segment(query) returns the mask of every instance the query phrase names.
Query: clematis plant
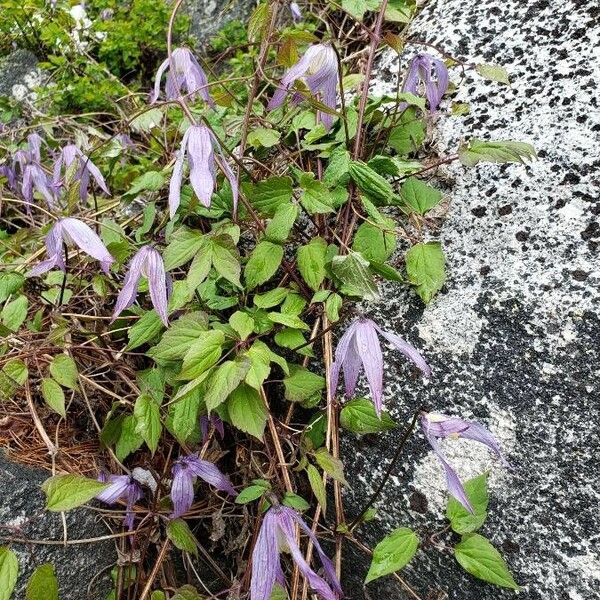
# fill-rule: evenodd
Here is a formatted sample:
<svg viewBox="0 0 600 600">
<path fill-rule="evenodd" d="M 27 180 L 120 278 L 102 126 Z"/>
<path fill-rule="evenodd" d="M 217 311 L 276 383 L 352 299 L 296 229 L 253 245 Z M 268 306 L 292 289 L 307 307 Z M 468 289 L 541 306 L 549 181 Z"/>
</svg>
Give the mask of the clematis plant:
<svg viewBox="0 0 600 600">
<path fill-rule="evenodd" d="M 197 454 L 192 454 L 181 458 L 175 462 L 172 468 L 173 481 L 170 494 L 174 509 L 171 518 L 177 518 L 186 513 L 192 505 L 194 496 L 194 481 L 199 477 L 220 491 L 223 491 L 233 496 L 237 495 L 228 477 L 221 472 L 213 463 L 199 458 Z"/>
<path fill-rule="evenodd" d="M 107 475 L 102 472 L 98 478 L 100 482 L 109 482 L 111 485 L 97 495 L 95 498 L 108 504 L 113 504 L 122 499 L 126 501 L 126 514 L 124 522 L 130 532 L 133 529 L 135 517 L 133 508 L 136 502 L 143 496 L 143 492 L 140 483 L 132 477 L 128 475 Z"/>
<path fill-rule="evenodd" d="M 136 298 L 140 279 L 144 275 L 148 280 L 148 285 L 152 304 L 164 325 L 168 327 L 168 318 L 167 309 L 168 301 L 167 278 L 163 260 L 159 252 L 151 246 L 147 245 L 140 248 L 131 261 L 120 292 L 117 299 L 112 317 L 113 322 L 121 312 L 133 304 Z"/>
<path fill-rule="evenodd" d="M 293 84 L 300 79 L 307 85 L 311 93 L 315 96 L 325 105 L 335 111 L 336 107 L 338 76 L 338 66 L 337 57 L 332 47 L 327 44 L 315 44 L 310 46 L 300 60 L 285 73 L 280 83 L 280 87 L 275 92 L 268 105 L 268 110 L 276 109 L 282 105 Z M 323 124 L 326 130 L 330 129 L 333 122 L 333 115 L 322 111 L 317 111 L 317 117 Z M 302 100 L 302 95 L 297 93 L 292 96 L 292 102 L 296 104 Z"/>
<path fill-rule="evenodd" d="M 48 257 L 30 270 L 27 276 L 37 276 L 57 267 L 66 273 L 66 259 L 64 245 L 74 244 L 91 257 L 99 261 L 103 271 L 107 274 L 114 259 L 110 254 L 97 234 L 87 225 L 77 219 L 68 217 L 59 220 L 53 225 L 46 237 L 45 241 Z"/>
<path fill-rule="evenodd" d="M 334 394 L 338 384 L 340 371 L 344 372 L 345 391 L 347 397 L 351 397 L 354 393 L 360 371 L 361 363 L 364 369 L 371 394 L 378 416 L 382 409 L 383 379 L 383 357 L 378 337 L 378 333 L 415 364 L 427 378 L 431 376 L 431 370 L 422 355 L 410 344 L 394 333 L 383 330 L 371 319 L 360 317 L 350 325 L 340 339 L 336 348 L 334 361 L 331 366 L 329 377 L 331 393 Z"/>
<path fill-rule="evenodd" d="M 219 435 L 222 440 L 224 436 L 224 424 L 222 420 L 219 416 L 215 414 L 209 415 L 202 415 L 200 418 L 200 425 L 202 437 L 203 441 L 207 439 L 209 432 L 209 427 L 212 426 Z"/>
<path fill-rule="evenodd" d="M 211 199 L 216 183 L 215 164 L 219 167 L 231 185 L 233 197 L 233 212 L 236 213 L 239 193 L 237 179 L 227 162 L 216 138 L 209 128 L 202 124 L 190 126 L 184 134 L 179 152 L 174 167 L 170 183 L 169 198 L 169 207 L 170 217 L 173 218 L 180 204 L 184 162 L 186 155 L 189 165 L 189 178 L 194 191 L 202 204 L 206 207 L 210 207 Z"/>
<path fill-rule="evenodd" d="M 69 170 L 76 161 L 78 165 L 75 176 L 80 182 L 80 198 L 83 202 L 87 199 L 89 191 L 90 177 L 92 177 L 100 189 L 110 196 L 110 192 L 100 171 L 97 167 L 75 144 L 70 144 L 63 147 L 60 151 L 59 155 L 54 164 L 53 173 L 53 183 L 56 190 L 62 185 L 61 172 Z"/>
<path fill-rule="evenodd" d="M 301 22 L 303 18 L 301 10 L 297 2 L 290 2 L 289 7 L 292 18 L 295 23 Z"/>
<path fill-rule="evenodd" d="M 447 67 L 442 61 L 431 56 L 425 53 L 421 53 L 414 57 L 411 62 L 409 68 L 403 87 L 403 91 L 412 93 L 416 95 L 420 95 L 421 84 L 424 88 L 430 112 L 435 112 L 439 105 L 444 94 L 448 88 L 449 78 Z"/>
<path fill-rule="evenodd" d="M 508 467 L 509 465 L 502 452 L 499 444 L 493 435 L 484 427 L 478 423 L 464 420 L 457 417 L 451 417 L 435 413 L 423 413 L 420 418 L 421 426 L 425 436 L 445 471 L 448 491 L 457 500 L 470 512 L 474 512 L 463 486 L 456 472 L 449 463 L 438 441 L 439 439 L 454 438 L 463 438 L 477 441 L 487 446 L 501 461 L 504 466 Z"/>
<path fill-rule="evenodd" d="M 28 136 L 28 144 L 27 149 L 16 151 L 13 158 L 15 168 L 18 164 L 21 175 L 21 193 L 24 199 L 28 202 L 27 207 L 27 212 L 32 211 L 30 206 L 33 201 L 34 189 L 43 196 L 49 208 L 54 208 L 56 199 L 56 191 L 50 178 L 41 166 L 41 149 L 42 139 L 37 133 L 33 133 Z"/>
<path fill-rule="evenodd" d="M 208 90 L 208 80 L 202 68 L 192 53 L 188 48 L 183 47 L 176 49 L 172 52 L 171 59 L 167 58 L 159 67 L 156 74 L 154 91 L 150 102 L 155 102 L 159 97 L 162 77 L 166 71 L 165 96 L 167 100 L 177 100 L 184 92 L 191 101 L 198 95 L 210 105 L 214 105 Z"/>
<path fill-rule="evenodd" d="M 275 581 L 284 585 L 284 577 L 280 562 L 280 552 L 289 551 L 294 561 L 312 589 L 324 600 L 335 600 L 341 596 L 342 590 L 336 575 L 333 564 L 323 551 L 316 537 L 297 512 L 285 506 L 274 505 L 265 513 L 252 556 L 251 600 L 270 600 Z M 325 578 L 318 575 L 306 561 L 299 547 L 296 537 L 296 526 L 300 527 L 309 537 L 315 548 L 324 569 Z"/>
</svg>

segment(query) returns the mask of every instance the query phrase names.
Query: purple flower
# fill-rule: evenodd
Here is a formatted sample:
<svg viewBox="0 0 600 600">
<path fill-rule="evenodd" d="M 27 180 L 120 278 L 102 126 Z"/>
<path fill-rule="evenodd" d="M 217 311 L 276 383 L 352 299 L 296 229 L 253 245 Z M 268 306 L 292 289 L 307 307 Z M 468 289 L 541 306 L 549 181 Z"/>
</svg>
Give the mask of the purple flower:
<svg viewBox="0 0 600 600">
<path fill-rule="evenodd" d="M 278 88 L 269 103 L 267 109 L 272 110 L 281 106 L 286 96 L 296 80 L 301 79 L 305 82 L 311 93 L 332 110 L 336 109 L 338 74 L 338 64 L 336 54 L 332 47 L 326 44 L 314 44 L 308 48 L 302 58 L 285 73 Z M 333 115 L 319 111 L 316 115 L 328 131 L 333 121 Z M 302 98 L 302 94 L 294 94 L 292 101 L 297 104 Z"/>
<path fill-rule="evenodd" d="M 316 537 L 297 512 L 288 507 L 277 505 L 270 508 L 264 516 L 260 531 L 253 551 L 252 558 L 251 600 L 270 600 L 275 581 L 284 585 L 284 578 L 279 556 L 282 551 L 289 551 L 294 561 L 312 589 L 324 600 L 335 600 L 341 596 L 342 592 L 333 564 L 323 551 Z M 295 530 L 297 524 L 310 538 L 317 552 L 325 573 L 325 579 L 318 575 L 305 560 L 297 542 Z"/>
<path fill-rule="evenodd" d="M 208 461 L 200 459 L 196 454 L 191 454 L 176 461 L 173 466 L 172 470 L 173 478 L 171 490 L 171 498 L 174 509 L 171 518 L 177 518 L 186 513 L 190 508 L 193 502 L 194 494 L 193 486 L 197 476 L 199 477 L 217 489 L 226 492 L 231 495 L 237 495 L 228 477 L 221 472 L 214 464 Z"/>
<path fill-rule="evenodd" d="M 504 466 L 508 467 L 509 465 L 503 454 L 497 441 L 491 433 L 484 427 L 476 422 L 466 421 L 456 417 L 451 417 L 434 413 L 421 413 L 421 426 L 428 441 L 444 469 L 449 493 L 470 512 L 474 512 L 461 482 L 457 474 L 448 462 L 438 440 L 450 437 L 456 438 L 460 437 L 477 441 L 485 445 L 499 458 Z"/>
<path fill-rule="evenodd" d="M 229 166 L 215 137 L 208 127 L 202 124 L 190 126 L 184 134 L 179 152 L 174 167 L 170 183 L 169 200 L 169 209 L 171 218 L 175 215 L 180 203 L 180 195 L 185 155 L 189 162 L 189 174 L 190 182 L 201 203 L 206 207 L 210 207 L 212 194 L 216 183 L 215 162 L 231 184 L 233 199 L 233 213 L 237 211 L 238 193 L 238 185 L 236 177 Z"/>
<path fill-rule="evenodd" d="M 45 199 L 50 209 L 55 207 L 56 191 L 49 177 L 41 166 L 41 150 L 42 138 L 37 134 L 33 133 L 28 136 L 28 145 L 27 149 L 16 151 L 13 158 L 14 166 L 19 165 L 22 177 L 21 186 L 21 193 L 23 197 L 29 204 L 27 204 L 27 213 L 31 210 L 30 205 L 33 200 L 34 189 L 40 193 Z"/>
<path fill-rule="evenodd" d="M 164 325 L 168 326 L 167 306 L 168 302 L 167 285 L 167 278 L 162 257 L 153 247 L 147 245 L 140 248 L 131 261 L 120 292 L 117 299 L 111 321 L 115 320 L 121 312 L 133 304 L 136 298 L 140 277 L 145 276 L 148 280 L 148 285 L 152 304 Z"/>
<path fill-rule="evenodd" d="M 61 170 L 67 171 L 76 160 L 79 164 L 75 176 L 80 182 L 80 199 L 84 202 L 87 198 L 90 179 L 90 175 L 93 177 L 96 183 L 106 194 L 110 194 L 109 190 L 101 173 L 94 163 L 78 148 L 74 145 L 70 144 L 61 149 L 60 153 L 54 165 L 53 174 L 54 186 L 57 188 L 62 186 L 61 175 Z"/>
<path fill-rule="evenodd" d="M 431 370 L 420 353 L 411 345 L 394 333 L 382 330 L 378 325 L 368 318 L 357 318 L 347 329 L 340 339 L 336 348 L 334 361 L 331 367 L 330 376 L 330 392 L 334 394 L 338 384 L 340 369 L 343 369 L 346 395 L 350 398 L 354 393 L 360 370 L 361 363 L 363 365 L 375 407 L 379 416 L 382 408 L 383 380 L 383 358 L 377 332 L 415 364 L 427 378 L 431 376 Z"/>
<path fill-rule="evenodd" d="M 45 242 L 47 250 L 48 258 L 30 270 L 27 276 L 37 276 L 55 267 L 66 272 L 66 268 L 63 245 L 73 243 L 80 248 L 83 252 L 100 261 L 102 270 L 107 274 L 110 266 L 114 260 L 96 233 L 86 224 L 75 218 L 65 218 L 57 220 L 48 233 Z"/>
<path fill-rule="evenodd" d="M 300 22 L 303 18 L 301 10 L 297 2 L 290 2 L 289 7 L 292 17 L 293 21 L 296 23 Z"/>
<path fill-rule="evenodd" d="M 156 75 L 154 91 L 151 98 L 151 104 L 159 98 L 161 80 L 164 73 L 168 69 L 165 86 L 166 100 L 177 100 L 184 90 L 186 95 L 192 100 L 198 95 L 210 105 L 214 105 L 208 90 L 208 80 L 202 68 L 190 50 L 186 48 L 177 48 L 172 52 L 171 61 L 168 57 L 160 66 Z"/>
<path fill-rule="evenodd" d="M 135 503 L 141 498 L 143 494 L 141 486 L 134 478 L 128 475 L 108 475 L 101 473 L 98 479 L 103 482 L 109 482 L 111 485 L 96 496 L 96 499 L 100 500 L 108 504 L 113 504 L 123 498 L 126 502 L 126 515 L 124 521 L 129 531 L 133 530 L 135 514 L 133 508 Z"/>
<path fill-rule="evenodd" d="M 224 425 L 222 420 L 216 413 L 211 415 L 202 415 L 200 418 L 200 425 L 202 436 L 202 440 L 205 441 L 208 436 L 209 430 L 209 426 L 213 425 L 211 426 L 218 432 L 221 439 L 224 437 Z"/>
<path fill-rule="evenodd" d="M 8 187 L 15 192 L 17 188 L 16 173 L 14 168 L 7 164 L 3 164 L 5 165 L 0 165 L 0 176 L 3 176 L 7 178 Z"/>
<path fill-rule="evenodd" d="M 416 55 L 411 61 L 406 79 L 403 86 L 403 91 L 419 95 L 419 86 L 423 84 L 430 111 L 434 112 L 438 107 L 442 98 L 448 87 L 449 80 L 448 71 L 443 61 L 434 58 L 426 53 Z M 431 77 L 435 75 L 435 80 Z"/>
</svg>

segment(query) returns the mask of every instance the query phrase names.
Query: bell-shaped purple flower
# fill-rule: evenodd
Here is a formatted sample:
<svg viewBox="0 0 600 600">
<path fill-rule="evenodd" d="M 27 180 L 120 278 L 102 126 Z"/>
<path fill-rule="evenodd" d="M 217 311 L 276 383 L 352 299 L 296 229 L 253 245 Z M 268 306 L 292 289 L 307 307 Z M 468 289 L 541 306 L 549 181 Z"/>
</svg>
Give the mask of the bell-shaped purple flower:
<svg viewBox="0 0 600 600">
<path fill-rule="evenodd" d="M 209 415 L 202 415 L 200 418 L 200 425 L 203 442 L 207 439 L 209 432 L 209 427 L 212 426 L 219 435 L 222 440 L 224 436 L 224 425 L 222 420 L 219 416 L 215 414 Z"/>
<path fill-rule="evenodd" d="M 185 157 L 188 161 L 190 182 L 200 202 L 206 207 L 210 207 L 212 195 L 216 184 L 216 164 L 231 184 L 233 199 L 233 212 L 236 213 L 239 193 L 237 179 L 227 162 L 216 138 L 209 128 L 204 125 L 191 125 L 184 134 L 179 152 L 174 167 L 170 183 L 169 200 L 169 210 L 171 219 L 175 214 L 180 203 L 181 188 Z"/>
<path fill-rule="evenodd" d="M 128 475 L 108 475 L 101 473 L 98 479 L 103 482 L 109 482 L 111 485 L 97 495 L 95 498 L 108 504 L 113 504 L 120 500 L 126 500 L 126 515 L 124 521 L 129 531 L 133 530 L 135 514 L 133 509 L 135 504 L 143 495 L 141 484 L 132 477 Z"/>
<path fill-rule="evenodd" d="M 37 276 L 46 272 L 53 268 L 58 268 L 66 272 L 66 268 L 63 244 L 74 244 L 91 257 L 100 261 L 102 270 L 107 274 L 110 266 L 114 260 L 97 234 L 86 224 L 76 218 L 64 218 L 58 220 L 52 227 L 48 233 L 45 240 L 48 258 L 37 265 L 28 272 L 27 276 Z"/>
<path fill-rule="evenodd" d="M 80 182 L 80 198 L 83 202 L 87 199 L 89 190 L 90 176 L 92 176 L 96 183 L 106 194 L 110 194 L 109 190 L 101 173 L 95 164 L 78 148 L 74 144 L 69 144 L 62 148 L 54 165 L 53 172 L 53 181 L 55 188 L 59 188 L 62 184 L 61 177 L 61 172 L 68 170 L 75 161 L 79 164 L 75 176 Z"/>
<path fill-rule="evenodd" d="M 412 93 L 418 96 L 420 95 L 420 86 L 423 84 L 430 112 L 435 112 L 439 105 L 444 94 L 448 88 L 449 80 L 448 70 L 444 62 L 425 53 L 421 53 L 414 57 L 411 61 L 406 79 L 403 86 L 403 91 Z"/>
<path fill-rule="evenodd" d="M 26 149 L 15 152 L 13 159 L 13 167 L 19 166 L 21 174 L 21 193 L 24 199 L 28 202 L 27 207 L 27 213 L 31 211 L 30 205 L 33 200 L 34 189 L 43 196 L 46 201 L 49 208 L 54 208 L 56 197 L 56 190 L 50 178 L 41 166 L 41 145 L 43 141 L 39 134 L 33 133 L 28 136 L 28 145 Z"/>
<path fill-rule="evenodd" d="M 302 21 L 303 18 L 301 10 L 297 2 L 290 2 L 289 5 L 290 12 L 294 23 L 298 23 Z"/>
<path fill-rule="evenodd" d="M 113 322 L 121 312 L 129 307 L 135 302 L 140 278 L 144 275 L 147 279 L 151 300 L 154 307 L 164 325 L 168 327 L 168 316 L 167 309 L 168 303 L 167 278 L 162 257 L 152 246 L 147 245 L 140 248 L 131 261 L 120 292 L 117 299 L 112 317 Z"/>
<path fill-rule="evenodd" d="M 280 107 L 295 81 L 299 79 L 304 81 L 313 95 L 317 97 L 324 104 L 333 110 L 336 110 L 338 75 L 338 65 L 336 53 L 329 44 L 315 44 L 310 46 L 300 60 L 286 72 L 268 105 L 268 111 Z M 317 117 L 329 131 L 333 121 L 333 115 L 318 110 Z M 301 94 L 294 94 L 292 102 L 298 103 L 302 98 Z"/>
<path fill-rule="evenodd" d="M 167 71 L 165 87 L 165 95 L 167 100 L 177 100 L 184 93 L 192 100 L 198 95 L 210 105 L 214 105 L 208 90 L 208 80 L 202 68 L 192 53 L 187 47 L 174 49 L 170 61 L 168 57 L 159 67 L 156 75 L 154 91 L 151 100 L 151 104 L 159 98 L 162 75 Z"/>
<path fill-rule="evenodd" d="M 4 165 L 0 165 L 0 176 L 3 176 L 7 178 L 8 187 L 12 190 L 16 192 L 17 186 L 17 178 L 15 170 L 12 166 L 7 164 L 2 164 Z"/>
<path fill-rule="evenodd" d="M 452 438 L 463 438 L 477 441 L 487 446 L 501 461 L 504 466 L 509 467 L 508 462 L 505 458 L 495 437 L 484 427 L 478 423 L 434 413 L 422 413 L 420 420 L 422 429 L 430 445 L 444 469 L 449 493 L 470 512 L 474 512 L 459 477 L 448 461 L 438 441 L 439 439 Z"/>
<path fill-rule="evenodd" d="M 414 347 L 394 333 L 382 330 L 378 325 L 368 318 L 357 318 L 347 329 L 340 339 L 336 348 L 334 361 L 330 371 L 330 392 L 334 394 L 338 384 L 340 370 L 343 370 L 346 396 L 351 397 L 354 393 L 362 363 L 378 416 L 382 408 L 383 380 L 383 357 L 377 333 L 381 335 L 393 346 L 413 362 L 427 378 L 431 376 L 431 370 L 421 354 Z"/>
<path fill-rule="evenodd" d="M 194 481 L 199 477 L 217 489 L 226 492 L 231 495 L 237 495 L 228 477 L 221 472 L 213 463 L 199 458 L 197 454 L 192 454 L 175 461 L 172 470 L 173 480 L 170 494 L 174 509 L 171 518 L 178 518 L 189 510 L 193 502 L 194 494 Z"/>
<path fill-rule="evenodd" d="M 279 505 L 274 505 L 265 513 L 252 556 L 252 572 L 250 600 L 270 600 L 275 581 L 284 585 L 284 577 L 280 562 L 280 553 L 288 550 L 303 576 L 307 579 L 309 586 L 324 600 L 337 600 L 342 594 L 341 586 L 337 578 L 333 564 L 323 551 L 316 537 L 297 512 L 290 508 Z M 325 578 L 318 575 L 306 561 L 299 547 L 296 537 L 296 524 L 300 527 L 311 540 L 323 566 Z"/>
</svg>

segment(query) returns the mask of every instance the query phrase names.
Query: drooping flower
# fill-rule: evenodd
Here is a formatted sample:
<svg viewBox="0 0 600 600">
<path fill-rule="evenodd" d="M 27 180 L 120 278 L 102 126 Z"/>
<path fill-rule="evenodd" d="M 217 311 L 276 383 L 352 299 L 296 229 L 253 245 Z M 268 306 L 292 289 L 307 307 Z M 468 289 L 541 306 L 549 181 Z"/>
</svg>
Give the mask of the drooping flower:
<svg viewBox="0 0 600 600">
<path fill-rule="evenodd" d="M 421 95 L 419 87 L 423 84 L 430 112 L 435 112 L 439 105 L 444 94 L 448 88 L 449 80 L 448 71 L 444 62 L 425 53 L 421 53 L 414 57 L 411 61 L 406 79 L 403 86 L 403 91 L 412 93 L 417 96 Z"/>
<path fill-rule="evenodd" d="M 80 181 L 80 198 L 83 202 L 87 199 L 88 195 L 90 179 L 90 174 L 96 183 L 106 194 L 110 194 L 109 190 L 101 173 L 95 164 L 75 145 L 69 144 L 62 148 L 54 165 L 53 172 L 54 188 L 58 188 L 62 185 L 61 176 L 61 172 L 68 170 L 75 161 L 79 164 L 74 177 Z"/>
<path fill-rule="evenodd" d="M 219 416 L 215 414 L 209 415 L 202 415 L 200 418 L 200 424 L 202 439 L 204 442 L 208 436 L 210 426 L 214 427 L 214 429 L 218 432 L 221 439 L 224 437 L 224 425 L 222 420 Z"/>
<path fill-rule="evenodd" d="M 101 473 L 98 479 L 103 482 L 109 482 L 111 485 L 97 495 L 95 498 L 108 504 L 113 504 L 121 499 L 126 501 L 126 515 L 124 521 L 129 531 L 133 529 L 135 517 L 135 513 L 133 509 L 135 504 L 143 495 L 141 484 L 132 477 L 128 475 L 108 475 Z"/>
<path fill-rule="evenodd" d="M 174 216 L 179 206 L 185 156 L 187 156 L 190 182 L 201 203 L 206 207 L 210 207 L 211 199 L 216 183 L 216 164 L 228 180 L 232 188 L 234 213 L 236 212 L 239 193 L 237 179 L 227 162 L 216 138 L 209 128 L 202 124 L 190 126 L 184 134 L 179 152 L 174 167 L 170 183 L 169 200 L 170 218 Z"/>
<path fill-rule="evenodd" d="M 288 550 L 303 576 L 307 579 L 309 586 L 324 600 L 335 600 L 341 596 L 342 592 L 333 564 L 323 551 L 316 537 L 297 512 L 285 506 L 274 505 L 265 513 L 252 556 L 251 600 L 270 600 L 275 581 L 284 585 L 284 577 L 280 562 L 280 553 Z M 297 542 L 295 528 L 297 524 L 311 540 L 323 566 L 325 578 L 318 575 L 305 560 Z"/>
<path fill-rule="evenodd" d="M 37 276 L 44 273 L 53 268 L 58 268 L 66 272 L 66 268 L 63 244 L 74 244 L 91 257 L 100 261 L 102 270 L 107 274 L 110 266 L 114 260 L 99 237 L 88 225 L 77 219 L 69 217 L 57 220 L 48 233 L 45 240 L 48 258 L 40 263 L 30 270 L 27 276 Z"/>
<path fill-rule="evenodd" d="M 34 133 L 28 136 L 28 145 L 26 149 L 15 152 L 13 159 L 14 166 L 18 165 L 21 173 L 21 193 L 24 199 L 28 202 L 27 207 L 27 213 L 31 210 L 30 206 L 33 201 L 34 189 L 40 193 L 46 201 L 49 208 L 54 208 L 56 197 L 56 191 L 50 178 L 41 166 L 41 149 L 42 139 L 38 134 Z"/>
<path fill-rule="evenodd" d="M 172 62 L 167 58 L 159 67 L 156 75 L 154 91 L 151 100 L 151 104 L 159 98 L 162 75 L 168 70 L 165 85 L 165 95 L 167 100 L 177 100 L 183 93 L 192 100 L 198 95 L 212 107 L 214 104 L 209 94 L 207 77 L 202 68 L 192 53 L 187 47 L 174 49 L 171 56 Z"/>
<path fill-rule="evenodd" d="M 168 327 L 168 317 L 167 308 L 168 304 L 167 283 L 167 278 L 162 257 L 152 246 L 147 245 L 140 248 L 131 261 L 120 292 L 117 299 L 112 317 L 113 322 L 120 313 L 135 302 L 140 278 L 144 275 L 148 280 L 148 285 L 152 304 L 164 325 Z"/>
<path fill-rule="evenodd" d="M 433 450 L 444 469 L 449 493 L 470 512 L 474 512 L 461 482 L 456 472 L 449 463 L 438 441 L 439 439 L 452 438 L 463 438 L 477 441 L 487 446 L 501 461 L 504 467 L 509 465 L 502 452 L 498 442 L 492 434 L 484 427 L 478 423 L 461 419 L 457 417 L 451 417 L 435 413 L 422 413 L 420 419 L 423 432 Z"/>
<path fill-rule="evenodd" d="M 208 461 L 200 459 L 196 454 L 191 454 L 176 461 L 173 466 L 172 471 L 173 478 L 171 490 L 171 499 L 173 504 L 174 510 L 171 517 L 176 518 L 186 513 L 190 508 L 193 502 L 194 494 L 193 486 L 197 476 L 217 489 L 226 492 L 231 495 L 237 495 L 228 477 L 221 472 L 214 464 Z"/>
<path fill-rule="evenodd" d="M 16 173 L 13 167 L 7 164 L 2 164 L 4 165 L 0 165 L 0 176 L 3 176 L 7 178 L 8 187 L 12 190 L 16 192 L 17 186 L 17 180 Z"/>
<path fill-rule="evenodd" d="M 338 75 L 338 64 L 335 52 L 329 44 L 315 44 L 310 46 L 300 60 L 290 68 L 286 72 L 268 105 L 268 110 L 272 110 L 281 106 L 292 85 L 299 79 L 305 82 L 311 93 L 332 110 L 336 110 Z M 329 131 L 333 121 L 333 115 L 318 110 L 317 117 Z M 299 94 L 294 94 L 292 101 L 297 104 L 303 97 Z"/>
<path fill-rule="evenodd" d="M 296 23 L 300 22 L 303 18 L 301 10 L 297 2 L 290 2 L 289 7 L 292 17 L 293 21 Z"/>
<path fill-rule="evenodd" d="M 350 398 L 354 393 L 362 363 L 377 413 L 380 414 L 382 407 L 383 381 L 383 357 L 377 333 L 381 335 L 398 350 L 413 362 L 427 378 L 431 376 L 431 370 L 423 357 L 414 347 L 394 333 L 385 331 L 370 319 L 364 318 L 357 318 L 347 329 L 340 339 L 336 348 L 334 361 L 331 366 L 330 377 L 331 394 L 336 393 L 340 372 L 343 369 L 346 395 Z"/>
</svg>

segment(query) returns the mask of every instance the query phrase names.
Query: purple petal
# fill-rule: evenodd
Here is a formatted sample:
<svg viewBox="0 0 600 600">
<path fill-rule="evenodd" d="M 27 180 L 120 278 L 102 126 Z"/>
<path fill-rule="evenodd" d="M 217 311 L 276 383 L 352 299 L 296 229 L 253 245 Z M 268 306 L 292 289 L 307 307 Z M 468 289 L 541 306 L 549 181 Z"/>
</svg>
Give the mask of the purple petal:
<svg viewBox="0 0 600 600">
<path fill-rule="evenodd" d="M 147 246 L 141 249 L 146 249 L 145 259 L 142 268 L 143 274 L 148 278 L 148 282 L 151 299 L 154 307 L 164 325 L 168 328 L 168 306 L 166 280 L 166 275 L 163 260 L 160 254 L 152 247 Z"/>
<path fill-rule="evenodd" d="M 89 158 L 82 154 L 82 159 L 84 167 L 92 176 L 96 182 L 97 185 L 108 195 L 110 195 L 110 192 L 101 173 L 97 167 Z M 87 184 L 86 187 L 87 190 Z"/>
<path fill-rule="evenodd" d="M 127 502 L 126 511 L 124 522 L 129 531 L 133 530 L 135 517 L 134 505 L 143 495 L 141 487 L 137 481 L 131 479 L 125 494 Z"/>
<path fill-rule="evenodd" d="M 130 307 L 135 301 L 140 278 L 142 275 L 142 266 L 145 259 L 145 247 L 142 247 L 136 254 L 130 262 L 128 270 L 124 279 L 123 286 L 117 298 L 111 321 L 112 322 L 120 315 L 122 311 Z"/>
<path fill-rule="evenodd" d="M 155 79 L 154 91 L 150 99 L 150 104 L 154 104 L 160 95 L 160 86 L 162 77 L 165 71 L 169 65 L 169 58 L 163 61 L 159 67 L 156 74 Z"/>
<path fill-rule="evenodd" d="M 339 374 L 349 349 L 350 345 L 353 339 L 359 321 L 357 320 L 350 324 L 345 332 L 339 340 L 335 352 L 335 359 L 331 366 L 329 377 L 330 394 L 334 396 L 336 392 L 339 380 Z"/>
<path fill-rule="evenodd" d="M 112 504 L 119 500 L 123 496 L 124 496 L 128 488 L 130 481 L 130 475 L 110 475 L 107 480 L 111 485 L 94 497 L 108 504 Z M 105 476 L 100 479 L 106 479 Z"/>
<path fill-rule="evenodd" d="M 168 201 L 170 218 L 174 217 L 180 204 L 181 189 L 184 161 L 190 132 L 189 128 L 183 136 L 181 146 L 177 156 L 170 182 L 169 197 Z"/>
<path fill-rule="evenodd" d="M 355 338 L 353 338 L 348 349 L 346 356 L 342 365 L 344 374 L 345 394 L 347 398 L 351 398 L 354 394 L 362 364 L 362 359 L 357 350 Z"/>
<path fill-rule="evenodd" d="M 360 322 L 356 332 L 355 338 L 356 350 L 359 356 L 361 357 L 377 414 L 380 415 L 382 407 L 383 381 L 383 358 L 381 349 L 376 330 L 372 321 L 365 319 Z"/>
<path fill-rule="evenodd" d="M 431 369 L 419 351 L 410 344 L 394 333 L 383 330 L 375 324 L 375 327 L 380 334 L 398 350 L 413 362 L 422 372 L 426 377 L 430 378 L 432 373 Z"/>
<path fill-rule="evenodd" d="M 77 219 L 73 218 L 63 218 L 61 222 L 63 230 L 63 239 L 67 240 L 71 240 L 83 251 L 100 262 L 104 272 L 108 274 L 108 270 L 114 260 L 99 237 L 89 226 Z"/>
<path fill-rule="evenodd" d="M 190 181 L 195 192 L 202 204 L 206 207 L 210 207 L 211 199 L 215 184 L 214 169 L 214 152 L 211 137 L 208 128 L 202 125 L 196 125 L 190 127 L 191 132 L 189 137 L 188 146 L 188 160 L 190 167 Z"/>
<path fill-rule="evenodd" d="M 193 457 L 194 459 L 189 461 L 189 467 L 192 473 L 196 475 L 217 489 L 226 492 L 231 495 L 235 496 L 237 494 L 228 477 L 221 472 L 213 463 Z M 188 459 L 192 459 L 192 457 L 188 457 Z"/>
<path fill-rule="evenodd" d="M 187 465 L 176 462 L 173 467 L 172 471 L 173 477 L 170 496 L 173 504 L 174 509 L 171 518 L 177 518 L 184 514 L 189 510 L 193 503 L 194 496 L 193 481 L 193 475 Z"/>
<path fill-rule="evenodd" d="M 252 559 L 252 572 L 250 594 L 250 600 L 270 600 L 273 587 L 278 576 L 281 572 L 279 554 L 277 530 L 277 515 L 271 508 L 264 516 L 258 536 L 253 550 Z"/>
</svg>

